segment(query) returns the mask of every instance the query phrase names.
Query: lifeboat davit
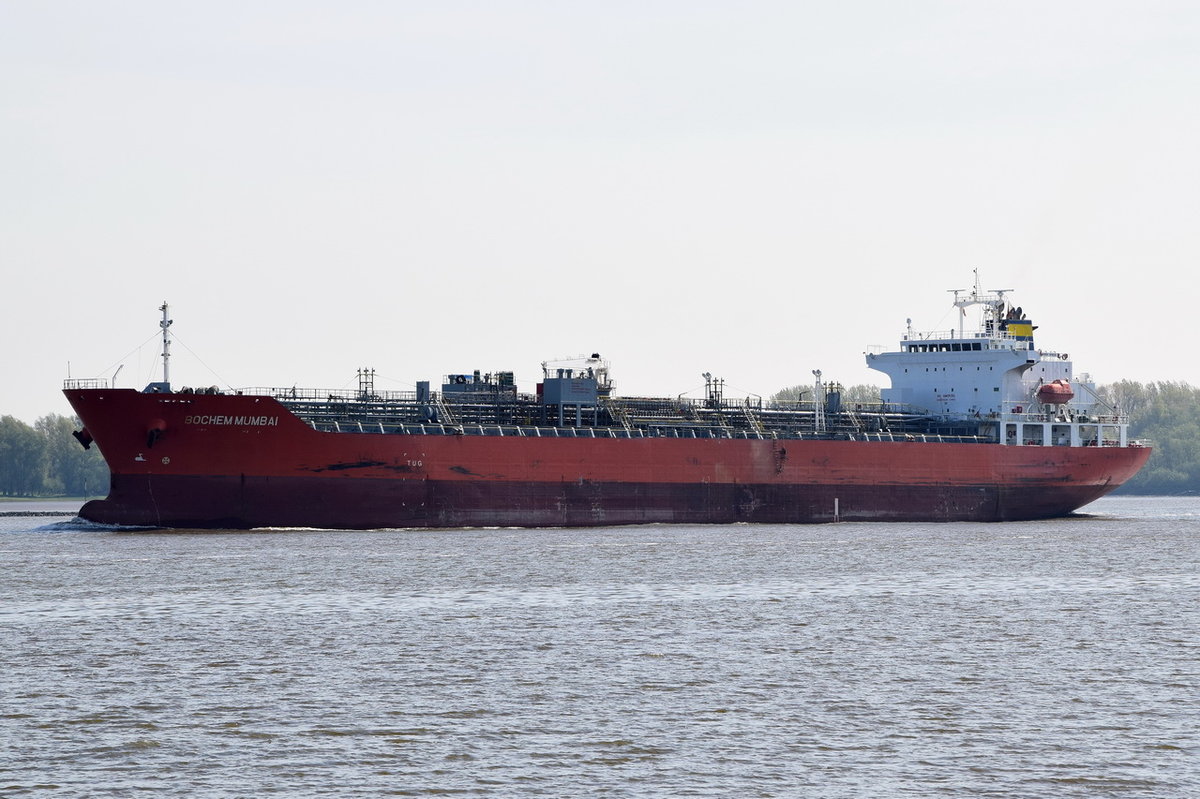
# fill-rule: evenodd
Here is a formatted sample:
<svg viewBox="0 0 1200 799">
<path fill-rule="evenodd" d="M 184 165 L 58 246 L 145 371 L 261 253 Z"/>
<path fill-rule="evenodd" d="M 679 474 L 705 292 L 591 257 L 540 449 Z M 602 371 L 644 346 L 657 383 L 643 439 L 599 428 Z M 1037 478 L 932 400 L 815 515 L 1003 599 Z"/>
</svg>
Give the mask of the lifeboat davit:
<svg viewBox="0 0 1200 799">
<path fill-rule="evenodd" d="M 1036 396 L 1039 403 L 1046 405 L 1063 405 L 1069 403 L 1075 395 L 1069 382 L 1064 379 L 1057 379 L 1049 383 L 1042 385 L 1038 390 Z"/>
</svg>

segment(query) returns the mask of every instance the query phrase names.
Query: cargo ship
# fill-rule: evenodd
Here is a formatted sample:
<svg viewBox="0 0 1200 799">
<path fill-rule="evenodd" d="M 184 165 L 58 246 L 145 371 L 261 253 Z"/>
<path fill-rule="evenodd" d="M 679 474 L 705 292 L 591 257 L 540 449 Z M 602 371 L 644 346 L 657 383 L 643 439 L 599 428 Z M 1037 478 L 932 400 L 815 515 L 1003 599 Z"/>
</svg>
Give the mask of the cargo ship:
<svg viewBox="0 0 1200 799">
<path fill-rule="evenodd" d="M 66 380 L 63 391 L 84 427 L 74 435 L 85 446 L 97 445 L 112 473 L 108 497 L 84 504 L 81 518 L 112 525 L 213 529 L 280 527 L 345 528 L 601 526 L 658 523 L 811 523 L 845 521 L 1006 521 L 1064 516 L 1116 489 L 1146 464 L 1150 446 L 1129 439 L 1127 416 L 1101 399 L 1087 375 L 1075 376 L 1069 355 L 1036 348 L 1032 320 L 1009 300 L 1010 290 L 986 291 L 976 287 L 954 292 L 958 329 L 919 333 L 910 322 L 896 349 L 865 352 L 866 364 L 890 378 L 890 385 L 872 402 L 849 402 L 839 385 L 816 378 L 794 401 L 726 398 L 723 381 L 707 373 L 704 397 L 659 398 L 620 395 L 610 377 L 610 364 L 598 354 L 544 364 L 534 393 L 520 393 L 512 371 L 448 373 L 436 387 L 423 380 L 410 391 L 376 391 L 373 370 L 359 370 L 357 390 L 174 388 L 170 380 L 169 305 L 162 304 L 162 379 L 140 389 L 111 387 L 105 380 Z"/>
</svg>

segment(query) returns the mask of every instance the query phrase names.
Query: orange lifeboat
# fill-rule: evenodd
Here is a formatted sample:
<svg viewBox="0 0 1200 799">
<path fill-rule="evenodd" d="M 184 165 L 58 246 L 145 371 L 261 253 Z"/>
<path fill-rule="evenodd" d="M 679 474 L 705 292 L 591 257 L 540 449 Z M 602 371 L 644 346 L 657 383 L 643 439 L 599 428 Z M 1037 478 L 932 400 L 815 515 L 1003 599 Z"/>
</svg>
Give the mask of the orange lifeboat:
<svg viewBox="0 0 1200 799">
<path fill-rule="evenodd" d="M 1063 405 L 1069 403 L 1075 395 L 1070 383 L 1064 379 L 1057 379 L 1049 383 L 1042 385 L 1038 390 L 1036 396 L 1039 403 L 1046 405 Z"/>
</svg>

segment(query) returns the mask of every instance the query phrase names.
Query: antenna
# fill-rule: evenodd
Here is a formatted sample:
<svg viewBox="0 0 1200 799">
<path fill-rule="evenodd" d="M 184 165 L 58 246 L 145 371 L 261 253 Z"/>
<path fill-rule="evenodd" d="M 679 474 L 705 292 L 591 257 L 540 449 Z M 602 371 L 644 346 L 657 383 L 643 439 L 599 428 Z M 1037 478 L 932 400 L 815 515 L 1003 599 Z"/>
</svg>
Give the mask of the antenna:
<svg viewBox="0 0 1200 799">
<path fill-rule="evenodd" d="M 160 326 L 162 330 L 163 342 L 163 349 L 162 353 L 163 363 L 163 383 L 167 386 L 165 390 L 169 391 L 169 370 L 170 342 L 168 329 L 173 323 L 168 314 L 169 308 L 165 299 L 159 310 L 162 312 L 162 320 Z"/>
</svg>

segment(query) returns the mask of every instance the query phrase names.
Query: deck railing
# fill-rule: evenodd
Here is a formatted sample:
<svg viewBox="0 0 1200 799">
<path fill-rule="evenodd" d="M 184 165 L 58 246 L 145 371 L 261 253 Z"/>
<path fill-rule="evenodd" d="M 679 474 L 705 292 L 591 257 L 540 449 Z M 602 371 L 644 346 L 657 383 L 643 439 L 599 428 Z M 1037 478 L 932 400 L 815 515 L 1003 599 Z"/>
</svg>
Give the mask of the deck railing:
<svg viewBox="0 0 1200 799">
<path fill-rule="evenodd" d="M 356 389 L 317 389 L 293 387 L 289 388 L 269 387 L 236 388 L 232 393 L 251 396 L 268 396 L 284 402 L 291 400 L 310 402 L 316 401 L 323 402 L 416 402 L 416 391 L 376 391 L 365 393 Z"/>
</svg>

